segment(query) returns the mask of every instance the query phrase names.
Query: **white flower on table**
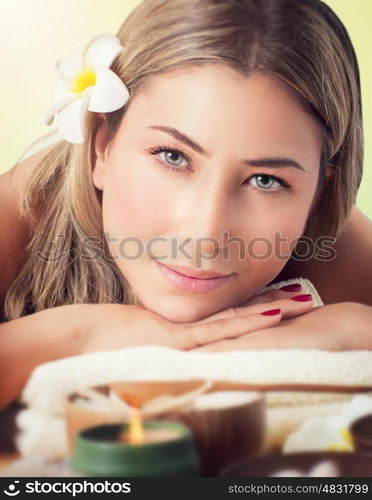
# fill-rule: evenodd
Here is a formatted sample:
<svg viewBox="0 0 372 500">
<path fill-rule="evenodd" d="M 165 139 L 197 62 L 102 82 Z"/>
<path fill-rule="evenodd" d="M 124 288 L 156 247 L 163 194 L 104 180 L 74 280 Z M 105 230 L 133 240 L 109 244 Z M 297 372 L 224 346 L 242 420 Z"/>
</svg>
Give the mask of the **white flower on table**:
<svg viewBox="0 0 372 500">
<path fill-rule="evenodd" d="M 128 99 L 130 93 L 123 81 L 109 68 L 115 59 L 123 49 L 119 39 L 115 36 L 110 34 L 102 34 L 92 39 L 79 53 L 57 62 L 58 77 L 55 86 L 52 104 L 45 117 L 46 124 L 50 125 L 53 121 L 56 114 L 56 126 L 63 138 L 69 142 L 77 144 L 84 142 L 84 131 L 85 118 L 87 110 L 95 112 L 112 112 L 122 107 Z"/>
<path fill-rule="evenodd" d="M 308 419 L 297 431 L 287 437 L 282 449 L 283 453 L 288 453 L 306 451 L 331 451 L 350 452 L 354 450 L 352 437 L 349 431 L 350 424 L 358 418 L 367 414 L 372 413 L 372 398 L 368 396 L 359 394 L 353 397 L 343 408 L 340 414 L 332 417 L 321 417 Z"/>
</svg>

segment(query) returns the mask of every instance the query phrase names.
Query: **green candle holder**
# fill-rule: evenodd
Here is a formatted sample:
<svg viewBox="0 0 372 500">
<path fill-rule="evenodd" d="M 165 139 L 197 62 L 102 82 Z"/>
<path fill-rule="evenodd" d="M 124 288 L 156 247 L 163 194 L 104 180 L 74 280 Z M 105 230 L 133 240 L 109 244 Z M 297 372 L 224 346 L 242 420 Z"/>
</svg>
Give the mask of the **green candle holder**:
<svg viewBox="0 0 372 500">
<path fill-rule="evenodd" d="M 140 444 L 131 444 L 118 441 L 120 433 L 129 431 L 129 423 L 125 423 L 95 426 L 81 431 L 76 438 L 74 452 L 70 462 L 73 469 L 88 476 L 109 477 L 137 477 L 198 476 L 200 472 L 200 460 L 196 450 L 192 433 L 188 427 L 180 423 L 148 420 L 143 423 L 144 430 L 165 430 L 177 433 L 176 439 Z"/>
</svg>

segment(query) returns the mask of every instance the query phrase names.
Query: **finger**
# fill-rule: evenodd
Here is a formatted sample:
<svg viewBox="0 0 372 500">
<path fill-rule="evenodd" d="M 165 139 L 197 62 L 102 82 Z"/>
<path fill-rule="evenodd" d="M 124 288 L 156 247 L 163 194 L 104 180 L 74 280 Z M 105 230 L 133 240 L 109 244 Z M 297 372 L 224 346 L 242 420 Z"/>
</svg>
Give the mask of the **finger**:
<svg viewBox="0 0 372 500">
<path fill-rule="evenodd" d="M 304 295 L 312 300 L 293 300 L 299 298 L 298 294 L 293 293 L 293 297 L 288 298 L 284 298 L 246 306 L 233 307 L 220 312 L 193 323 L 190 325 L 197 325 L 210 322 L 221 319 L 227 319 L 248 314 L 253 314 L 260 313 L 265 310 L 278 308 L 282 309 L 282 318 L 289 318 L 303 314 L 313 308 L 313 299 L 311 294 L 300 294 L 300 298 Z"/>
<path fill-rule="evenodd" d="M 280 308 L 282 311 L 282 319 L 285 319 L 301 315 L 311 310 L 313 305 L 313 298 L 311 294 L 300 294 L 290 298 L 276 300 L 263 304 L 252 305 L 245 308 L 235 308 L 235 314 L 237 315 L 251 313 L 256 313 L 261 312 L 265 308 Z"/>
<path fill-rule="evenodd" d="M 245 306 L 271 302 L 277 300 L 289 298 L 303 293 L 302 287 L 300 283 L 293 283 L 295 284 L 286 285 L 278 289 L 274 289 L 268 290 L 260 294 L 256 294 L 240 305 L 240 307 L 245 307 Z"/>
<path fill-rule="evenodd" d="M 239 337 L 234 339 L 228 339 L 207 344 L 193 348 L 192 351 L 209 352 L 218 352 L 234 350 L 256 350 L 279 349 L 285 349 L 297 347 L 300 342 L 298 338 L 294 339 L 293 335 L 289 335 L 285 328 L 280 326 L 286 321 L 282 321 L 273 327 L 265 328 Z"/>
<path fill-rule="evenodd" d="M 318 349 L 333 350 L 332 341 L 331 336 L 325 333 L 331 329 L 323 321 L 320 326 L 316 320 L 317 314 L 316 308 L 300 318 L 284 320 L 283 319 L 276 325 L 253 332 L 249 334 L 240 336 L 236 339 L 232 339 L 210 343 L 191 350 L 196 351 L 216 352 L 232 350 L 260 350 L 275 349 L 279 350 L 286 349 L 314 349 L 314 345 Z"/>
<path fill-rule="evenodd" d="M 246 314 L 246 308 L 252 305 L 263 304 L 268 304 L 281 299 L 291 298 L 302 293 L 302 286 L 298 283 L 288 285 L 278 289 L 269 290 L 261 294 L 255 295 L 243 303 L 238 306 L 229 308 L 212 315 L 206 317 L 195 323 L 199 324 L 213 320 L 233 317 L 239 314 Z"/>
<path fill-rule="evenodd" d="M 313 306 L 313 296 L 310 294 L 302 294 L 289 298 L 291 299 L 283 299 L 273 302 L 273 304 L 280 304 L 276 307 L 282 307 L 283 309 L 282 319 L 286 319 L 302 315 L 312 310 Z"/>
<path fill-rule="evenodd" d="M 181 343 L 184 349 L 189 349 L 212 342 L 216 342 L 225 339 L 232 338 L 264 328 L 273 326 L 279 323 L 282 316 L 282 311 L 277 308 L 269 310 L 275 314 L 262 314 L 269 311 L 263 311 L 253 314 L 242 315 L 231 318 L 217 320 L 196 325 L 189 325 L 185 326 L 179 331 L 177 340 Z"/>
</svg>

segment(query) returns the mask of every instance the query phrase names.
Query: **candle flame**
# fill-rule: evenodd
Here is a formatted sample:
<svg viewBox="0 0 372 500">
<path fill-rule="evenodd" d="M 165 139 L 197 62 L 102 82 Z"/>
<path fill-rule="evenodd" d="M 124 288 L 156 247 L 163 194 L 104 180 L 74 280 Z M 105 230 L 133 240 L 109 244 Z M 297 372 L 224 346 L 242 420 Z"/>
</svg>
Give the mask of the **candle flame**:
<svg viewBox="0 0 372 500">
<path fill-rule="evenodd" d="M 129 434 L 128 438 L 130 444 L 140 444 L 144 443 L 144 432 L 143 425 L 139 409 L 133 407 L 132 415 L 129 426 Z"/>
</svg>

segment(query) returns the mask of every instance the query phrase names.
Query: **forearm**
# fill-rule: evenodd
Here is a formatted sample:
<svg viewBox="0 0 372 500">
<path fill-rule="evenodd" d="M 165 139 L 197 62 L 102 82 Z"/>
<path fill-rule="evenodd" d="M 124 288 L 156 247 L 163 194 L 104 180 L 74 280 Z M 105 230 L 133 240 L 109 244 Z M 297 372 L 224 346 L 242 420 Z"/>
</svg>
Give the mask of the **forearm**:
<svg viewBox="0 0 372 500">
<path fill-rule="evenodd" d="M 69 309 L 73 310 L 74 305 L 48 309 L 14 320 L 0 324 L 1 347 L 0 352 L 0 410 L 3 409 L 19 396 L 33 369 L 43 363 L 70 356 L 76 355 L 82 352 L 83 336 L 78 324 L 73 319 L 73 315 Z"/>
</svg>

